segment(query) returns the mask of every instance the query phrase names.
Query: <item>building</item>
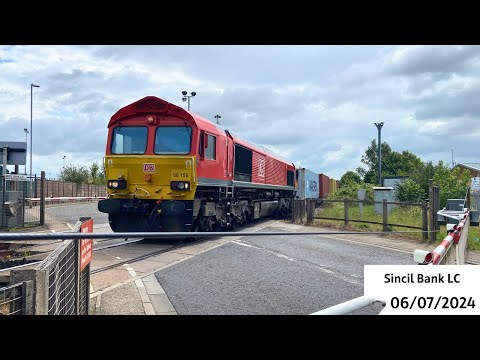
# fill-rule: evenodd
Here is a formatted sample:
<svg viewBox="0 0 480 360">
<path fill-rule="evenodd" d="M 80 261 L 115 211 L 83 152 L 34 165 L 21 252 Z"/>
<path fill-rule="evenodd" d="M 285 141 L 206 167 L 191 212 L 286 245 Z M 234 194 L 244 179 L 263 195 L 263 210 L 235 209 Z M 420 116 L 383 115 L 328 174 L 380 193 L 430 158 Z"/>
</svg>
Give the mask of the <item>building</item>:
<svg viewBox="0 0 480 360">
<path fill-rule="evenodd" d="M 471 177 L 480 177 L 480 162 L 476 162 L 478 163 L 460 163 L 455 166 L 469 170 L 471 174 Z"/>
</svg>

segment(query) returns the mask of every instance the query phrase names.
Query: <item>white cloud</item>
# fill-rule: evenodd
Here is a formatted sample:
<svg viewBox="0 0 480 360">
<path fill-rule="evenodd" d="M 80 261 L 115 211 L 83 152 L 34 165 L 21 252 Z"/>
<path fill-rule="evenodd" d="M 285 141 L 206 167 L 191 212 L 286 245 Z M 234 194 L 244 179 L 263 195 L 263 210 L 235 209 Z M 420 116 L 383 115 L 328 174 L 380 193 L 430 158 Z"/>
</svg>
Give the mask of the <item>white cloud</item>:
<svg viewBox="0 0 480 360">
<path fill-rule="evenodd" d="M 181 100 L 181 90 L 196 91 L 198 96 L 191 99 L 191 110 L 211 120 L 216 113 L 221 115 L 221 125 L 252 141 L 263 145 L 299 165 L 338 179 L 347 171 L 355 170 L 372 139 L 377 139 L 377 130 L 372 123 L 383 121 L 382 139 L 397 151 L 409 150 L 426 161 L 448 160 L 450 145 L 445 146 L 443 139 L 454 141 L 456 162 L 480 161 L 472 149 L 478 146 L 480 106 L 480 46 L 134 46 L 57 46 L 0 46 L 0 140 L 24 141 L 23 127 L 30 128 L 30 83 L 41 85 L 33 92 L 33 132 L 34 172 L 38 174 L 42 169 L 56 177 L 65 154 L 69 164 L 89 164 L 102 161 L 104 155 L 108 120 L 118 109 L 148 95 L 154 95 L 181 106 L 187 107 Z"/>
</svg>

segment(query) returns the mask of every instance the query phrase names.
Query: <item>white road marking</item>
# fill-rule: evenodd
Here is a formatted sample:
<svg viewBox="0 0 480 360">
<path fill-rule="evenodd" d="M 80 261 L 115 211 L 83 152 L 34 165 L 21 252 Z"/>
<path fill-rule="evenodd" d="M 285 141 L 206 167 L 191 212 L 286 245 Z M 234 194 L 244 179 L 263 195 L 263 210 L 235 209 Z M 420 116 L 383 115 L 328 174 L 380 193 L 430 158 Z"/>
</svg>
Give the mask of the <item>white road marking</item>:
<svg viewBox="0 0 480 360">
<path fill-rule="evenodd" d="M 119 260 L 122 259 L 120 257 L 116 256 L 115 258 Z"/>
<path fill-rule="evenodd" d="M 240 240 L 236 240 L 231 243 L 252 248 L 266 252 L 274 255 L 280 258 L 282 258 L 292 262 L 302 262 L 300 261 L 285 255 L 269 249 L 245 243 Z M 359 282 L 353 279 L 349 278 L 349 277 L 338 272 L 338 273 L 323 266 L 319 264 L 312 264 L 317 269 L 326 273 L 330 274 L 347 282 L 354 284 L 359 284 Z"/>
<path fill-rule="evenodd" d="M 294 259 L 282 254 L 277 254 L 278 257 L 287 259 L 288 260 L 293 262 L 296 260 Z"/>
<path fill-rule="evenodd" d="M 235 243 L 235 244 L 245 246 L 245 247 L 256 248 L 256 247 L 249 244 L 244 243 L 238 240 L 232 242 Z"/>
</svg>

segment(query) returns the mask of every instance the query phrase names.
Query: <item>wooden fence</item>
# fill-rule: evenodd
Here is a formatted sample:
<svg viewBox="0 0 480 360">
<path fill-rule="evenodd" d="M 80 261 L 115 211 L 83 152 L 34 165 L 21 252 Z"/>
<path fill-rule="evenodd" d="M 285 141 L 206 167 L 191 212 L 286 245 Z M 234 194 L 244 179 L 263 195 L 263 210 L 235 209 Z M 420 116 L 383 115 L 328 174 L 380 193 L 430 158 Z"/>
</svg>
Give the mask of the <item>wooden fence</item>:
<svg viewBox="0 0 480 360">
<path fill-rule="evenodd" d="M 306 225 L 313 225 L 314 219 L 343 221 L 345 226 L 352 222 L 362 223 L 383 225 L 383 231 L 387 232 L 391 226 L 422 230 L 422 238 L 428 241 L 428 233 L 433 234 L 432 242 L 435 236 L 435 231 L 438 230 L 438 223 L 436 211 L 429 211 L 429 202 L 416 203 L 398 202 L 390 202 L 385 199 L 381 202 L 352 200 L 348 199 L 339 200 L 313 199 L 302 200 L 296 199 L 293 204 L 292 221 L 296 223 L 298 222 L 303 223 L 306 215 Z M 421 207 L 421 226 L 415 226 L 407 224 L 397 224 L 389 222 L 389 209 L 392 205 L 411 206 Z M 349 215 L 349 209 L 352 204 L 362 206 L 365 204 L 382 204 L 382 222 L 374 221 L 352 219 Z M 324 206 L 329 203 L 344 203 L 344 217 L 335 217 L 315 216 L 315 210 L 319 207 Z"/>
<path fill-rule="evenodd" d="M 44 193 L 46 197 L 82 197 L 107 196 L 107 190 L 105 185 L 85 184 L 87 183 L 80 184 L 58 180 L 50 180 L 46 179 L 44 186 Z M 40 197 L 40 178 L 36 178 L 35 181 L 36 185 L 34 189 L 34 197 Z"/>
</svg>

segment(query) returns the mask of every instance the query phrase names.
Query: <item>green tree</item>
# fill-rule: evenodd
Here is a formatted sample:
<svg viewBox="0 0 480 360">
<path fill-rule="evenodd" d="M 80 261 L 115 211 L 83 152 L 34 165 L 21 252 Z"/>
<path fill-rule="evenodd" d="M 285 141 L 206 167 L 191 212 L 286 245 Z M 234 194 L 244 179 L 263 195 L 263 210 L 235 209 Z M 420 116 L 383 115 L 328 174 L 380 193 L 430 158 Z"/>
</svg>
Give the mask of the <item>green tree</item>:
<svg viewBox="0 0 480 360">
<path fill-rule="evenodd" d="M 404 181 L 396 185 L 396 196 L 399 201 L 410 202 L 419 202 L 425 198 L 425 194 L 421 186 L 416 182 L 411 179 L 405 179 Z"/>
<path fill-rule="evenodd" d="M 367 166 L 367 168 L 363 173 L 363 178 L 365 183 L 377 184 L 378 178 L 378 147 L 376 142 L 373 138 L 370 145 L 367 149 L 362 157 L 361 162 Z M 392 151 L 388 143 L 384 142 L 381 144 L 382 156 L 382 166 Z M 357 172 L 362 176 L 362 172 L 357 167 Z M 384 171 L 382 168 L 382 175 L 384 175 Z"/>
<path fill-rule="evenodd" d="M 410 175 L 423 167 L 424 165 L 421 159 L 414 154 L 406 150 L 400 153 L 392 150 L 388 143 L 384 142 L 382 144 L 382 178 L 386 176 L 401 176 Z M 357 173 L 362 176 L 365 183 L 378 184 L 378 147 L 374 139 L 362 157 L 361 162 L 367 166 L 367 169 L 361 168 L 357 168 Z"/>
<path fill-rule="evenodd" d="M 61 169 L 60 174 L 59 176 L 60 180 L 72 182 L 79 184 L 87 182 L 89 174 L 89 170 L 84 166 L 68 165 Z"/>
<path fill-rule="evenodd" d="M 358 200 L 358 190 L 362 188 L 366 189 L 365 200 L 373 201 L 374 197 L 373 184 L 369 184 L 361 183 L 350 182 L 343 186 L 343 185 L 335 192 L 328 195 L 327 199 L 333 200 L 334 199 L 345 199 L 345 198 L 354 200 Z"/>
<path fill-rule="evenodd" d="M 429 162 L 424 163 L 420 166 L 415 171 L 410 174 L 410 179 L 416 182 L 421 188 L 423 193 L 425 194 L 424 197 L 425 201 L 428 197 L 429 191 L 429 180 L 434 178 L 436 170 L 439 165 L 434 165 L 432 161 L 427 161 Z"/>
<path fill-rule="evenodd" d="M 100 185 L 105 185 L 106 183 L 105 175 L 104 174 L 103 169 L 101 169 L 99 165 L 95 161 L 89 168 L 89 176 L 91 177 L 93 184 Z"/>
<path fill-rule="evenodd" d="M 389 155 L 384 158 L 382 153 L 382 176 L 402 176 L 409 175 L 415 172 L 420 168 L 424 166 L 424 164 L 421 159 L 412 153 L 407 150 L 405 150 L 400 153 L 393 150 Z"/>
<path fill-rule="evenodd" d="M 359 174 L 353 171 L 347 171 L 340 179 L 340 187 L 342 187 L 347 185 L 350 183 L 355 183 L 359 184 L 362 183 L 362 180 Z"/>
<path fill-rule="evenodd" d="M 440 161 L 437 166 L 433 179 L 440 189 L 440 207 L 442 208 L 446 206 L 446 199 L 464 199 L 470 182 L 471 173 L 468 170 L 457 167 L 451 170 L 448 165 Z"/>
</svg>

